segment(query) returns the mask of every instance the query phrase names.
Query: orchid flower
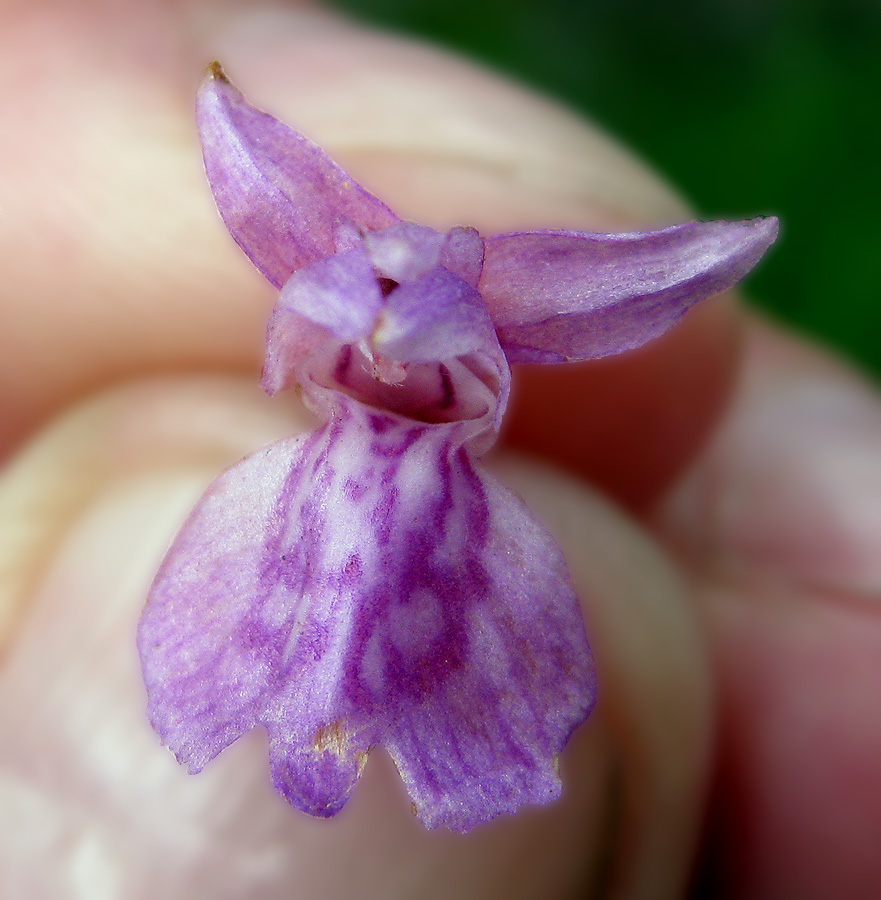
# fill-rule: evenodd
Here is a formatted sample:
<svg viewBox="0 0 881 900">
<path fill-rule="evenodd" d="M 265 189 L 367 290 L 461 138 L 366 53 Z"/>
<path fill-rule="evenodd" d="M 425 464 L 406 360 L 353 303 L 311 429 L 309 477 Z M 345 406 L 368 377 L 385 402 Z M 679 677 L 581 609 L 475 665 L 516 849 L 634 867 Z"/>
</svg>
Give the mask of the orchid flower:
<svg viewBox="0 0 881 900">
<path fill-rule="evenodd" d="M 303 136 L 249 105 L 215 63 L 198 92 L 197 115 L 208 176 L 221 214 L 237 243 L 280 293 L 268 329 L 263 386 L 271 394 L 295 385 L 322 423 L 311 433 L 261 449 L 218 477 L 185 523 L 152 586 L 138 633 L 151 722 L 165 744 L 193 774 L 246 731 L 261 724 L 268 734 L 272 783 L 288 802 L 311 815 L 332 816 L 347 802 L 372 748 L 380 744 L 391 755 L 423 824 L 463 831 L 527 804 L 546 804 L 561 795 L 557 756 L 596 701 L 596 676 L 578 601 L 560 549 L 519 498 L 481 467 L 479 458 L 495 441 L 509 394 L 510 363 L 553 363 L 600 357 L 634 348 L 670 329 L 693 304 L 732 286 L 754 266 L 776 236 L 776 220 L 684 224 L 649 233 L 608 234 L 540 230 L 484 238 L 466 226 L 442 232 L 401 220 Z"/>
</svg>

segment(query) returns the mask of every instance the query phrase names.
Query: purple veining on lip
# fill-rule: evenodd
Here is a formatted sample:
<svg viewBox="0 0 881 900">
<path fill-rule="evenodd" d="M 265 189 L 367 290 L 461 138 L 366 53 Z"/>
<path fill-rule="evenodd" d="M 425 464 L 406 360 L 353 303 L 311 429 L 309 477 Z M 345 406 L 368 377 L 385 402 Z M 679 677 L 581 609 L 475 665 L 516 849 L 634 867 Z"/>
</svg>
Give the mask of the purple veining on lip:
<svg viewBox="0 0 881 900">
<path fill-rule="evenodd" d="M 316 816 L 336 813 L 347 799 L 370 747 L 382 743 L 391 754 L 425 823 L 465 830 L 486 819 L 486 808 L 511 813 L 523 802 L 547 802 L 560 794 L 554 762 L 574 727 L 584 719 L 594 699 L 594 676 L 577 601 L 559 550 L 516 497 L 478 469 L 460 441 L 468 432 L 458 423 L 430 425 L 383 416 L 355 401 L 345 400 L 337 416 L 308 437 L 282 442 L 259 452 L 221 476 L 185 526 L 158 579 L 140 634 L 154 725 L 175 754 L 195 772 L 228 743 L 259 722 L 268 729 L 274 786 L 294 805 Z M 187 629 L 181 628 L 181 610 L 188 609 Z"/>
<path fill-rule="evenodd" d="M 382 744 L 393 758 L 422 822 L 464 831 L 528 803 L 546 803 L 560 795 L 556 758 L 595 702 L 596 678 L 578 603 L 560 550 L 519 499 L 481 468 L 478 459 L 494 442 L 507 401 L 511 361 L 554 362 L 606 355 L 637 346 L 668 329 L 696 302 L 731 286 L 752 267 L 776 235 L 776 221 L 697 223 L 632 236 L 538 231 L 483 239 L 470 227 L 440 232 L 400 220 L 304 137 L 247 104 L 215 65 L 199 92 L 198 117 L 208 175 L 223 219 L 247 255 L 281 293 L 268 327 L 263 383 L 269 394 L 295 385 L 322 423 L 313 433 L 262 449 L 218 477 L 185 523 L 154 582 L 141 622 L 139 641 L 152 724 L 167 746 L 194 773 L 255 724 L 267 730 L 273 783 L 291 804 L 312 815 L 331 816 L 344 807 L 372 747 Z"/>
</svg>

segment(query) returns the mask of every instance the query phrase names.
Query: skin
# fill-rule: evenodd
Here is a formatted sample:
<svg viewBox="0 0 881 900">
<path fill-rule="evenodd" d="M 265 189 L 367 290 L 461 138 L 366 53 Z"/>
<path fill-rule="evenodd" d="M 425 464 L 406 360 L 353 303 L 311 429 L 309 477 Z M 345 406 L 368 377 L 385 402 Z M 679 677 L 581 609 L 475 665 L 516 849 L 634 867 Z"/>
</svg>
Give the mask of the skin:
<svg viewBox="0 0 881 900">
<path fill-rule="evenodd" d="M 310 426 L 294 399 L 267 400 L 257 387 L 265 324 L 274 296 L 224 233 L 204 181 L 192 124 L 192 95 L 203 65 L 217 57 L 251 98 L 309 134 L 401 215 L 432 225 L 473 224 L 485 232 L 544 227 L 631 230 L 690 218 L 682 202 L 625 152 L 565 112 L 460 61 L 298 6 L 256 8 L 234 3 L 2 3 L 0 195 L 2 473 L 0 519 L 5 550 L 0 588 L 0 895 L 7 897 L 465 897 L 682 897 L 694 878 L 708 897 L 876 897 L 881 876 L 873 839 L 881 822 L 881 720 L 875 713 L 881 671 L 877 526 L 881 518 L 881 408 L 873 388 L 824 353 L 748 315 L 729 297 L 707 303 L 670 334 L 641 351 L 598 363 L 518 371 L 499 472 L 559 536 L 577 583 L 601 674 L 601 704 L 563 754 L 564 801 L 498 821 L 465 837 L 425 831 L 417 824 L 388 758 L 374 752 L 352 801 L 335 821 L 314 821 L 290 810 L 269 787 L 263 737 L 252 733 L 195 778 L 180 770 L 146 724 L 132 635 L 143 598 L 167 543 L 203 488 L 224 466 L 277 438 Z"/>
</svg>

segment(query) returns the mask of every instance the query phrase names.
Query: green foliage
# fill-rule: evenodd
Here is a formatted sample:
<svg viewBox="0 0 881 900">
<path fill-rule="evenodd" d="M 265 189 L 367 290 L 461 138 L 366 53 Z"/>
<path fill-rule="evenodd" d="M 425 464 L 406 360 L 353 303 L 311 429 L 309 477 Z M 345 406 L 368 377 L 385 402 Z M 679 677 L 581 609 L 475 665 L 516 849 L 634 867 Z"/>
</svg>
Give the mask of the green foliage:
<svg viewBox="0 0 881 900">
<path fill-rule="evenodd" d="M 559 97 L 592 116 L 636 148 L 690 196 L 704 218 L 779 214 L 785 227 L 780 242 L 748 286 L 752 297 L 775 315 L 835 345 L 881 375 L 881 299 L 876 272 L 881 264 L 881 125 L 881 4 L 876 0 L 546 0 L 337 0 L 338 5 L 357 17 L 446 44 Z"/>
</svg>

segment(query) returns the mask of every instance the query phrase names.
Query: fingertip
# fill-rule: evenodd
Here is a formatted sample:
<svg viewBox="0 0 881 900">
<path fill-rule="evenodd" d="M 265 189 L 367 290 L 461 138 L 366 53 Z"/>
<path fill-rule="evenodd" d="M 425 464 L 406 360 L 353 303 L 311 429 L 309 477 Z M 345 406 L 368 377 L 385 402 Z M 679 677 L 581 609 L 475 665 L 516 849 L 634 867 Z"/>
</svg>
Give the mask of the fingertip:
<svg viewBox="0 0 881 900">
<path fill-rule="evenodd" d="M 738 369 L 742 315 L 735 299 L 726 294 L 691 311 L 680 325 L 659 339 L 635 351 L 619 356 L 576 364 L 553 366 L 522 366 L 517 369 L 502 441 L 508 446 L 550 462 L 586 480 L 631 510 L 644 511 L 670 487 L 703 445 L 726 406 Z"/>
</svg>

